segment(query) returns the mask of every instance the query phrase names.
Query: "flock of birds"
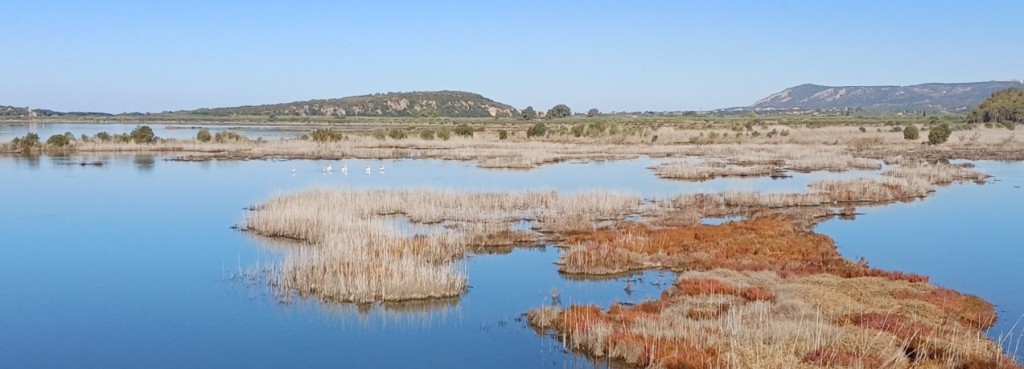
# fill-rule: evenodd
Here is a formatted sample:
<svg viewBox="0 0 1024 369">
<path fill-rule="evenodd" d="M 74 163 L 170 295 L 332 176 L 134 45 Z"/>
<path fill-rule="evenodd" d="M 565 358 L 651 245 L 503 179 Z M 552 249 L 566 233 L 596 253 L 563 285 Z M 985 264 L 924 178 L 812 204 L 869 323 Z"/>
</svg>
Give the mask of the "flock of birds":
<svg viewBox="0 0 1024 369">
<path fill-rule="evenodd" d="M 322 172 L 325 174 L 333 174 L 334 170 L 332 163 L 327 165 L 322 168 Z M 340 167 L 340 172 L 347 175 L 349 171 L 347 164 Z M 372 174 L 372 166 L 368 166 L 363 170 L 367 174 Z M 385 166 L 382 164 L 379 168 L 379 173 L 384 174 L 385 172 Z M 297 170 L 294 166 L 290 171 L 293 176 L 297 173 Z"/>
</svg>

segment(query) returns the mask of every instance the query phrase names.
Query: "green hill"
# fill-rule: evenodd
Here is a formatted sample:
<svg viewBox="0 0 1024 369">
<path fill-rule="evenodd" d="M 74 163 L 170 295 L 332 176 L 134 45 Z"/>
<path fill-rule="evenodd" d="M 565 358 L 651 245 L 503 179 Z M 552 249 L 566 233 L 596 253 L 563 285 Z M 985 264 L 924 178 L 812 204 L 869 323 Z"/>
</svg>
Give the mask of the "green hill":
<svg viewBox="0 0 1024 369">
<path fill-rule="evenodd" d="M 397 92 L 348 97 L 333 99 L 302 101 L 278 104 L 202 109 L 184 112 L 190 114 L 212 116 L 323 116 L 344 117 L 348 116 L 397 117 L 405 116 L 476 117 L 513 116 L 517 111 L 511 106 L 493 101 L 478 94 L 458 91 L 436 91 L 432 92 Z"/>
</svg>

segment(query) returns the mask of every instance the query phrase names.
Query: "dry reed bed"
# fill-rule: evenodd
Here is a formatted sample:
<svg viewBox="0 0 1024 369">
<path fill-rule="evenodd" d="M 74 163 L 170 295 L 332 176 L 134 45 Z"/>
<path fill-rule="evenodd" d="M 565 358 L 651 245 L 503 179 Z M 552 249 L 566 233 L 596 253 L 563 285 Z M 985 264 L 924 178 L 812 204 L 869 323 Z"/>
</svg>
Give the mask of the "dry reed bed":
<svg viewBox="0 0 1024 369">
<path fill-rule="evenodd" d="M 767 165 L 753 165 L 749 166 L 731 165 L 725 162 L 717 161 L 703 161 L 696 163 L 685 161 L 666 163 L 653 167 L 654 173 L 661 178 L 689 180 L 694 181 L 702 181 L 722 177 L 745 177 L 778 176 L 782 175 L 782 171 L 779 167 Z"/>
<path fill-rule="evenodd" d="M 936 187 L 953 183 L 970 181 L 982 184 L 989 176 L 973 169 L 960 166 L 944 164 L 914 164 L 896 167 L 883 173 L 882 179 L 861 178 L 844 180 L 824 180 L 813 183 L 809 186 L 809 191 L 800 193 L 764 193 L 745 191 L 729 191 L 711 194 L 689 194 L 676 197 L 658 204 L 662 208 L 661 213 L 673 215 L 684 214 L 697 215 L 689 220 L 698 220 L 704 217 L 717 217 L 733 215 L 746 215 L 764 210 L 806 208 L 810 214 L 819 214 L 822 207 L 847 206 L 862 204 L 887 204 L 900 201 L 906 201 L 924 197 L 935 191 Z"/>
<path fill-rule="evenodd" d="M 551 191 L 514 194 L 504 193 L 460 193 L 453 191 L 403 190 L 314 190 L 278 197 L 254 208 L 244 221 L 244 228 L 258 235 L 299 240 L 306 243 L 286 252 L 282 265 L 268 278 L 283 300 L 295 294 L 331 302 L 358 302 L 397 301 L 458 296 L 467 286 L 465 272 L 457 262 L 467 251 L 478 248 L 536 240 L 536 236 L 526 232 L 510 231 L 512 222 L 528 219 L 543 223 L 558 221 L 568 216 L 586 219 L 591 223 L 604 219 L 619 219 L 638 210 L 642 203 L 640 198 L 626 194 L 590 192 L 561 196 Z M 383 218 L 401 214 L 416 223 L 448 223 L 448 231 L 430 234 L 407 236 Z"/>
</svg>

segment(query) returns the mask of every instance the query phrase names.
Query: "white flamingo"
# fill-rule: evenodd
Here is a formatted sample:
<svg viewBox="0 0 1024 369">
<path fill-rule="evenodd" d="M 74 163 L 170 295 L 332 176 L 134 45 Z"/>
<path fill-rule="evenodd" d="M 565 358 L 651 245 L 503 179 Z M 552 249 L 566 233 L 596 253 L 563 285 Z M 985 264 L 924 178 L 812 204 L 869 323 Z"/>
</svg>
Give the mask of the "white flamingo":
<svg viewBox="0 0 1024 369">
<path fill-rule="evenodd" d="M 342 172 L 347 174 L 348 171 L 347 164 L 341 167 L 341 170 Z"/>
<path fill-rule="evenodd" d="M 324 167 L 323 172 L 327 174 L 333 173 L 332 172 L 333 168 L 331 164 L 328 164 L 328 165 Z"/>
<path fill-rule="evenodd" d="M 365 169 L 365 173 L 370 174 L 371 172 L 371 167 L 369 166 L 368 165 Z"/>
<path fill-rule="evenodd" d="M 385 170 L 384 164 L 382 164 L 379 169 L 379 171 L 383 173 Z"/>
</svg>

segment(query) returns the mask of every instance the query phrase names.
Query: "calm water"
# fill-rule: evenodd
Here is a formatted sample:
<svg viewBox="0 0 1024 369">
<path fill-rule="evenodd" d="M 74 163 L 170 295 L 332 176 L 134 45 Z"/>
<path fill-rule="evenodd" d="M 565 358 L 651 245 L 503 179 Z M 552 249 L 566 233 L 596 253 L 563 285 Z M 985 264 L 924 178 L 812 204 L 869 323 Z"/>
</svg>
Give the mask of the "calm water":
<svg viewBox="0 0 1024 369">
<path fill-rule="evenodd" d="M 106 132 L 110 134 L 124 134 L 129 133 L 141 124 L 106 123 L 0 123 L 0 142 L 7 142 L 17 137 L 22 137 L 31 132 L 37 133 L 43 142 L 52 135 L 70 132 L 77 138 L 84 134 L 92 136 L 100 132 Z M 156 136 L 163 138 L 185 139 L 194 138 L 200 129 L 207 128 L 213 133 L 230 130 L 240 133 L 251 139 L 256 139 L 261 137 L 266 140 L 281 138 L 295 138 L 308 133 L 313 129 L 294 126 L 276 126 L 272 125 L 254 126 L 207 126 L 199 127 L 188 124 L 164 124 L 144 123 L 153 129 Z"/>
<path fill-rule="evenodd" d="M 0 158 L 0 222 L 3 226 L 0 263 L 0 368 L 135 367 L 400 367 L 488 367 L 497 368 L 602 366 L 561 351 L 560 343 L 540 337 L 516 319 L 521 313 L 549 302 L 552 287 L 561 291 L 562 303 L 608 303 L 656 298 L 662 287 L 643 283 L 629 296 L 623 291 L 624 279 L 595 282 L 566 280 L 556 273 L 557 248 L 518 249 L 507 255 L 476 255 L 465 260 L 472 289 L 459 300 L 420 309 L 329 307 L 314 303 L 281 305 L 263 289 L 230 279 L 234 271 L 274 260 L 277 255 L 262 241 L 228 228 L 245 216 L 243 208 L 278 193 L 323 186 L 498 190 L 553 189 L 565 192 L 598 189 L 626 191 L 650 197 L 730 189 L 795 191 L 820 178 L 878 174 L 869 172 L 799 175 L 786 180 L 744 179 L 688 183 L 656 179 L 646 168 L 661 161 L 648 159 L 588 164 L 570 163 L 547 166 L 531 171 L 479 170 L 471 163 L 426 160 L 347 161 L 351 174 L 323 175 L 320 161 L 170 162 L 155 157 Z M 847 256 L 865 255 L 875 266 L 927 273 L 938 283 L 983 296 L 1006 312 L 999 328 L 1007 327 L 1005 316 L 1018 317 L 1024 307 L 1017 266 L 1023 255 L 1011 239 L 1020 239 L 1019 215 L 1024 169 L 1018 164 L 983 163 L 982 168 L 1003 181 L 984 186 L 968 185 L 943 189 L 924 202 L 868 210 L 855 222 L 828 222 L 818 229 L 834 237 Z M 641 276 L 647 282 L 670 282 L 671 273 L 648 272 Z M 108 163 L 99 167 L 74 165 L 92 159 Z M 368 175 L 361 170 L 368 165 L 375 169 Z M 376 172 L 384 163 L 386 174 Z"/>
<path fill-rule="evenodd" d="M 863 214 L 853 221 L 832 220 L 818 226 L 816 230 L 833 237 L 843 255 L 855 259 L 863 256 L 875 267 L 916 272 L 930 276 L 933 283 L 963 292 L 977 295 L 995 304 L 1000 316 L 999 322 L 989 333 L 993 338 L 1003 334 L 1021 338 L 1024 321 L 1011 333 L 1015 321 L 1024 317 L 1024 275 L 1021 271 L 1024 261 L 1024 174 L 1024 163 L 978 162 L 979 170 L 994 176 L 993 180 L 984 185 L 964 184 L 941 188 L 929 198 L 911 203 L 859 209 Z M 1017 353 L 1024 354 L 1024 346 Z"/>
</svg>

